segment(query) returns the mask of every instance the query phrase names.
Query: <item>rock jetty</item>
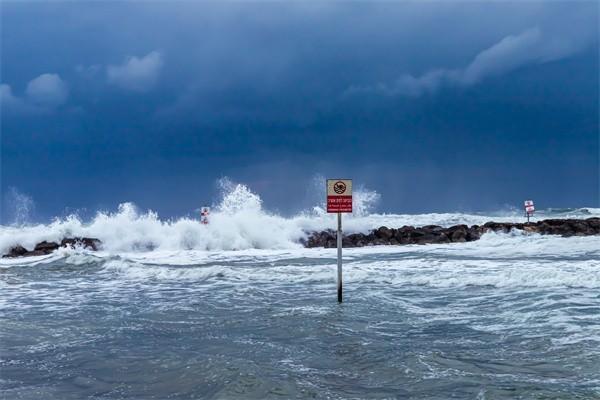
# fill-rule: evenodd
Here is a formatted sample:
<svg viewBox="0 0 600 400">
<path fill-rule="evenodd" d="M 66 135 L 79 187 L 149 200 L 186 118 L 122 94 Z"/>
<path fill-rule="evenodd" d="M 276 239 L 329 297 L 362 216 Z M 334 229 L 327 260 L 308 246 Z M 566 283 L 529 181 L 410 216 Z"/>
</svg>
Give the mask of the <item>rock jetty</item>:
<svg viewBox="0 0 600 400">
<path fill-rule="evenodd" d="M 43 241 L 37 244 L 36 245 L 33 250 L 28 250 L 21 245 L 17 245 L 9 249 L 8 253 L 2 256 L 2 258 L 8 258 L 47 255 L 61 247 L 69 247 L 73 248 L 80 245 L 81 247 L 96 251 L 101 246 L 101 241 L 97 239 L 93 238 L 77 237 L 79 238 L 68 238 L 62 239 L 60 243 Z"/>
<path fill-rule="evenodd" d="M 347 248 L 380 245 L 392 245 L 454 243 L 471 242 L 479 239 L 485 232 L 509 232 L 514 229 L 521 230 L 532 233 L 567 236 L 577 236 L 600 235 L 600 218 L 595 217 L 584 219 L 549 219 L 537 222 L 525 223 L 489 222 L 482 225 L 457 225 L 446 228 L 435 225 L 429 225 L 421 227 L 405 226 L 396 229 L 382 226 L 367 233 L 356 233 L 345 235 L 342 240 L 343 246 Z M 9 258 L 47 255 L 62 247 L 74 247 L 79 246 L 92 250 L 98 250 L 102 244 L 99 239 L 82 237 L 62 239 L 61 243 L 44 241 L 39 243 L 30 251 L 19 244 L 13 247 L 1 258 Z M 332 230 L 309 233 L 307 240 L 302 241 L 304 246 L 309 248 L 318 247 L 332 248 L 337 246 L 336 232 Z"/>
<path fill-rule="evenodd" d="M 434 244 L 443 243 L 458 243 L 476 241 L 486 232 L 509 232 L 514 229 L 532 233 L 555 235 L 559 235 L 564 237 L 596 235 L 600 235 L 600 218 L 595 217 L 586 219 L 549 219 L 537 222 L 525 223 L 489 222 L 482 225 L 457 225 L 447 228 L 435 225 L 429 225 L 421 227 L 406 226 L 396 229 L 382 226 L 367 233 L 355 233 L 343 236 L 342 243 L 344 247 L 360 247 L 378 245 Z M 321 247 L 330 248 L 337 247 L 336 233 L 333 229 L 311 233 L 303 244 L 307 247 Z"/>
</svg>

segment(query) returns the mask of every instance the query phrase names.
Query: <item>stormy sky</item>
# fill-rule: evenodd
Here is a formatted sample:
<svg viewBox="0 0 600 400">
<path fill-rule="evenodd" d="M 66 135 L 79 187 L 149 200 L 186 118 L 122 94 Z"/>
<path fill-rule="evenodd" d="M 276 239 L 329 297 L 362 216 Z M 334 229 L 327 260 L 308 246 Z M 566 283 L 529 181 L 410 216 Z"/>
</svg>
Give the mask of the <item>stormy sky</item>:
<svg viewBox="0 0 600 400">
<path fill-rule="evenodd" d="M 599 206 L 599 120 L 598 3 L 594 1 L 562 2 L 307 2 L 273 2 L 3 2 L 1 6 L 1 157 L 2 223 L 10 223 L 27 206 L 33 219 L 42 220 L 75 212 L 89 214 L 101 209 L 114 210 L 119 203 L 129 201 L 167 217 L 187 214 L 218 199 L 217 179 L 224 176 L 247 184 L 264 199 L 266 207 L 288 215 L 318 202 L 325 189 L 312 184 L 321 177 L 349 177 L 382 195 L 379 212 L 486 211 L 521 205 L 526 198 L 534 199 L 539 208 Z"/>
</svg>

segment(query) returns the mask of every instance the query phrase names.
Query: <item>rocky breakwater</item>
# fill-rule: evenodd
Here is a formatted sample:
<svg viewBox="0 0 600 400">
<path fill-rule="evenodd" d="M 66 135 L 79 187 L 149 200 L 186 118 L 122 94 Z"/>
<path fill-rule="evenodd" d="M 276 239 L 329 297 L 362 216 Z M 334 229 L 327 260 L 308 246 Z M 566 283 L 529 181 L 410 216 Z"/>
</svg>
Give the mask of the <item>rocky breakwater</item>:
<svg viewBox="0 0 600 400">
<path fill-rule="evenodd" d="M 76 247 L 81 247 L 92 250 L 98 250 L 101 244 L 100 240 L 93 238 L 64 238 L 60 243 L 54 242 L 43 241 L 37 244 L 32 250 L 28 250 L 21 245 L 17 245 L 9 249 L 8 253 L 1 256 L 4 258 L 9 258 L 47 255 L 62 247 L 64 248 L 69 247 L 73 248 Z"/>
<path fill-rule="evenodd" d="M 595 217 L 586 219 L 549 219 L 537 222 L 525 223 L 490 222 L 480 225 L 457 225 L 446 228 L 435 225 L 429 225 L 421 227 L 405 226 L 396 229 L 383 226 L 366 233 L 355 233 L 344 236 L 342 240 L 343 247 L 360 247 L 378 245 L 434 244 L 471 242 L 480 239 L 481 235 L 487 232 L 502 232 L 507 233 L 515 229 L 531 233 L 558 235 L 566 237 L 571 236 L 600 235 L 600 218 Z M 337 247 L 336 232 L 332 230 L 311 233 L 304 243 L 305 247 L 321 247 L 330 248 Z"/>
</svg>

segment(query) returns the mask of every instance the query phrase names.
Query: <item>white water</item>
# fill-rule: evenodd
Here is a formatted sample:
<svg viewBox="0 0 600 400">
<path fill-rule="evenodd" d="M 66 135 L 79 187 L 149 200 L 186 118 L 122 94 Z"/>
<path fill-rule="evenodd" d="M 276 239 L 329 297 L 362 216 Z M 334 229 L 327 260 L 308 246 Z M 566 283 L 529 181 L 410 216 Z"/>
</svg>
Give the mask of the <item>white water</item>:
<svg viewBox="0 0 600 400">
<path fill-rule="evenodd" d="M 520 231 L 484 234 L 477 242 L 356 248 L 344 249 L 344 304 L 337 305 L 335 293 L 335 249 L 303 248 L 298 242 L 307 232 L 335 227 L 335 216 L 327 215 L 320 206 L 287 219 L 264 210 L 260 197 L 242 185 L 230 185 L 214 209 L 208 227 L 195 219 L 161 220 L 156 213 L 138 211 L 133 204 L 122 204 L 115 213 L 99 213 L 88 222 L 74 216 L 45 225 L 0 227 L 0 249 L 4 251 L 17 242 L 31 248 L 40 240 L 58 240 L 66 236 L 98 237 L 104 243 L 101 251 L 62 248 L 48 256 L 0 259 L 0 332 L 2 344 L 0 391 L 12 398 L 78 399 L 83 398 L 266 398 L 276 393 L 282 398 L 353 398 L 366 393 L 378 398 L 406 397 L 435 398 L 493 398 L 599 398 L 600 237 L 571 237 L 531 234 Z M 455 213 L 410 215 L 371 213 L 378 194 L 364 190 L 356 194 L 355 215 L 344 216 L 345 231 L 367 231 L 378 226 L 480 224 L 489 221 L 522 221 L 519 211 L 484 214 Z M 600 215 L 600 209 L 543 210 L 536 218 L 583 218 Z"/>
<path fill-rule="evenodd" d="M 306 236 L 308 232 L 335 228 L 335 215 L 327 214 L 321 205 L 290 218 L 279 216 L 264 209 L 260 197 L 243 184 L 233 184 L 226 181 L 223 186 L 224 191 L 220 204 L 214 205 L 209 225 L 201 225 L 196 218 L 182 218 L 175 220 L 163 220 L 153 211 L 142 212 L 132 203 L 122 203 L 116 212 L 100 212 L 90 221 L 83 221 L 75 215 L 46 224 L 0 227 L 0 253 L 5 253 L 13 246 L 19 244 L 30 250 L 42 240 L 58 241 L 65 237 L 92 237 L 102 240 L 104 251 L 113 254 L 151 251 L 155 253 L 197 250 L 208 251 L 223 251 L 257 249 L 280 250 L 301 248 L 300 240 Z M 458 224 L 482 224 L 491 220 L 511 222 L 524 219 L 518 210 L 490 214 L 436 213 L 409 215 L 371 213 L 380 196 L 375 192 L 359 188 L 354 195 L 354 214 L 344 216 L 344 229 L 346 233 L 365 232 L 383 225 L 390 227 L 400 227 L 404 225 L 422 226 L 432 224 L 447 226 Z M 600 215 L 600 208 L 571 209 L 538 213 L 533 220 L 551 217 L 580 218 Z"/>
</svg>

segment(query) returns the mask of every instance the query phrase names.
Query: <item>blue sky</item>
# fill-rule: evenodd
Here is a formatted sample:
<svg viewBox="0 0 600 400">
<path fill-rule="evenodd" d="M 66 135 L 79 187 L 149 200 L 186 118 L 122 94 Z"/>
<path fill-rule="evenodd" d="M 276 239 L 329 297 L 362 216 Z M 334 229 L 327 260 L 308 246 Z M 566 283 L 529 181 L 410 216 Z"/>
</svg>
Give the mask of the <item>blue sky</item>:
<svg viewBox="0 0 600 400">
<path fill-rule="evenodd" d="M 507 206 L 519 207 L 525 198 L 533 198 L 540 207 L 599 206 L 598 2 L 378 2 L 214 3 L 174 2 L 3 2 L 1 11 L 2 223 L 14 220 L 16 193 L 30 197 L 35 204 L 34 219 L 46 219 L 74 211 L 87 214 L 128 201 L 166 216 L 184 215 L 217 198 L 216 180 L 224 176 L 245 183 L 262 196 L 268 208 L 289 214 L 311 205 L 319 196 L 312 184 L 316 176 L 344 176 L 381 194 L 380 211 L 406 212 L 495 210 Z"/>
</svg>

